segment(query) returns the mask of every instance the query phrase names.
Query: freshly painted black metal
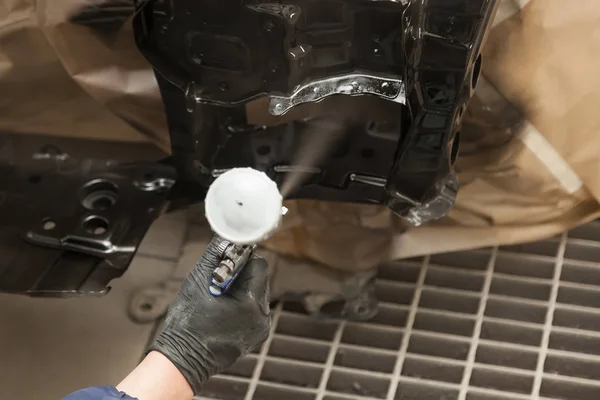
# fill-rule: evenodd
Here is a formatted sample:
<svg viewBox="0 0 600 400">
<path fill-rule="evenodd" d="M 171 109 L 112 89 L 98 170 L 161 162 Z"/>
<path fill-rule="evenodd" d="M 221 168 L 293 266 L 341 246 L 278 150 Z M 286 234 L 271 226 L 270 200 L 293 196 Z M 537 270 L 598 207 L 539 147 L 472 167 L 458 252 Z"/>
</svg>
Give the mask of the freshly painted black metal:
<svg viewBox="0 0 600 400">
<path fill-rule="evenodd" d="M 276 166 L 293 164 L 293 155 L 303 131 L 319 124 L 339 123 L 346 132 L 345 137 L 318 166 L 321 170 L 294 192 L 291 197 L 385 204 L 400 214 L 415 204 L 423 203 L 436 196 L 436 184 L 451 172 L 458 150 L 459 130 L 462 114 L 473 91 L 481 66 L 480 49 L 498 0 L 415 0 L 411 1 L 333 0 L 293 0 L 269 3 L 249 0 L 199 0 L 195 1 L 147 0 L 139 2 L 134 22 L 137 43 L 141 51 L 154 66 L 168 118 L 174 161 L 181 181 L 195 182 L 206 188 L 211 181 L 215 170 L 241 166 L 252 166 L 263 170 L 279 182 L 283 179 Z M 383 128 L 363 116 L 296 121 L 269 127 L 247 125 L 244 107 L 247 102 L 264 95 L 287 93 L 305 82 L 353 72 L 363 72 L 400 77 L 406 84 L 407 105 L 395 104 L 398 115 Z M 350 180 L 352 174 L 366 175 L 387 183 L 383 186 L 370 185 Z"/>
<path fill-rule="evenodd" d="M 404 42 L 406 61 L 405 81 L 407 86 L 408 113 L 403 138 L 391 171 L 387 189 L 390 196 L 387 204 L 397 212 L 409 206 L 401 197 L 406 197 L 421 202 L 436 196 L 434 191 L 436 182 L 446 177 L 452 170 L 457 157 L 459 142 L 459 131 L 463 113 L 474 91 L 481 69 L 481 46 L 498 2 L 491 0 L 470 1 L 420 0 L 412 2 L 406 15 L 406 27 Z M 397 191 L 403 196 L 393 196 Z"/>
<path fill-rule="evenodd" d="M 148 227 L 168 201 L 175 208 L 203 200 L 205 191 L 219 170 L 248 165 L 264 171 L 280 183 L 296 161 L 297 150 L 307 133 L 341 136 L 290 197 L 389 205 L 399 216 L 439 195 L 441 183 L 452 173 L 457 154 L 461 118 L 481 71 L 480 50 L 498 0 L 290 0 L 284 3 L 264 3 L 248 0 L 138 0 L 134 23 L 137 45 L 154 67 L 167 114 L 173 155 L 164 163 L 109 164 L 91 160 L 77 160 L 49 151 L 25 165 L 3 162 L 0 169 L 0 291 L 43 296 L 98 295 L 106 293 L 108 282 L 124 273 Z M 313 81 L 351 73 L 364 73 L 401 79 L 405 84 L 406 104 L 394 103 L 375 97 L 368 98 L 368 108 L 359 99 L 347 113 L 299 119 L 273 126 L 249 125 L 245 105 L 260 96 L 291 94 L 297 86 Z M 170 192 L 144 187 L 144 181 L 171 182 L 178 180 Z M 373 118 L 365 109 L 387 110 L 385 119 Z M 92 216 L 105 226 L 88 226 Z M 87 187 L 100 179 L 103 184 Z M 43 229 L 51 221 L 55 226 Z"/>
<path fill-rule="evenodd" d="M 19 293 L 34 296 L 54 296 L 58 297 L 105 294 L 112 279 L 119 277 L 125 272 L 148 228 L 163 209 L 167 201 L 168 190 L 142 190 L 133 183 L 159 179 L 174 180 L 175 173 L 172 167 L 152 162 L 121 164 L 88 159 L 78 160 L 51 156 L 47 158 L 29 161 L 26 165 L 16 165 L 4 161 L 0 163 L 0 279 L 0 292 Z M 117 246 L 112 252 L 106 244 Z"/>
</svg>

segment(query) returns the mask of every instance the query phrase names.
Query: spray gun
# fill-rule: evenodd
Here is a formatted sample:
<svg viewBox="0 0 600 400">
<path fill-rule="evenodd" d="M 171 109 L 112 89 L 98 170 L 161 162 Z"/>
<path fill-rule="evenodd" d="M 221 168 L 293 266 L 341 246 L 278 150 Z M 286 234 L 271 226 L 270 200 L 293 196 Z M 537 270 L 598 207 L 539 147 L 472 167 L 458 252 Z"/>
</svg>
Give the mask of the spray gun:
<svg viewBox="0 0 600 400">
<path fill-rule="evenodd" d="M 219 296 L 227 291 L 254 253 L 257 243 L 271 236 L 279 225 L 282 217 L 288 210 L 282 206 L 282 197 L 275 183 L 264 173 L 251 168 L 234 168 L 218 176 L 209 188 L 205 200 L 205 210 L 207 219 L 214 233 L 223 240 L 219 249 L 221 261 L 212 274 L 209 290 L 212 295 Z"/>
</svg>

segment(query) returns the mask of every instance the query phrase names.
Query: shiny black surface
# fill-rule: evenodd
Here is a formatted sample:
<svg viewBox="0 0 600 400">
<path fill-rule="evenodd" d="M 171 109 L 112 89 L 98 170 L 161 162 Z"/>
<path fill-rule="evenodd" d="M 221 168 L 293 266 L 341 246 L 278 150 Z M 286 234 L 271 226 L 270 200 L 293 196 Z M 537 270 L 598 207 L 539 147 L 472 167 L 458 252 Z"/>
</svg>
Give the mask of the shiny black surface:
<svg viewBox="0 0 600 400">
<path fill-rule="evenodd" d="M 4 161 L 0 162 L 0 279 L 0 292 L 19 293 L 35 296 L 60 296 L 101 295 L 107 292 L 109 282 L 125 272 L 148 228 L 164 208 L 168 191 L 142 191 L 133 182 L 150 178 L 175 179 L 172 167 L 150 162 L 126 164 L 93 160 L 58 159 L 53 155 L 49 158 L 34 160 L 20 165 Z M 106 242 L 116 246 L 116 251 L 107 251 Z"/>
<path fill-rule="evenodd" d="M 402 4 L 390 1 L 330 1 L 296 0 L 283 3 L 274 2 L 201 0 L 197 1 L 163 1 L 159 0 L 142 3 L 135 22 L 138 44 L 160 74 L 182 90 L 194 89 L 196 95 L 204 101 L 229 104 L 245 101 L 262 93 L 287 92 L 307 79 L 314 79 L 359 70 L 403 74 L 404 58 L 398 50 L 402 41 L 402 18 L 405 8 Z"/>
<path fill-rule="evenodd" d="M 436 196 L 436 183 L 449 175 L 457 156 L 461 117 L 475 86 L 481 66 L 480 48 L 497 2 L 493 0 L 417 0 L 408 2 L 341 0 L 296 0 L 279 3 L 262 3 L 258 1 L 184 1 L 148 0 L 139 3 L 134 24 L 138 46 L 154 67 L 167 114 L 172 144 L 173 158 L 181 180 L 208 187 L 216 170 L 240 166 L 251 166 L 265 171 L 281 183 L 285 178 L 279 167 L 293 165 L 303 132 L 319 124 L 326 126 L 337 123 L 344 131 L 343 138 L 315 166 L 319 168 L 290 197 L 386 204 L 402 215 L 403 210 Z M 289 93 L 300 84 L 341 74 L 361 71 L 396 76 L 405 82 L 407 105 L 391 103 L 384 119 L 371 116 L 381 100 L 368 95 L 371 105 L 356 112 L 353 108 L 328 113 L 312 120 L 310 114 L 299 120 L 251 126 L 245 108 L 246 103 L 261 95 Z M 365 175 L 384 185 L 363 183 L 352 179 L 353 174 Z"/>
<path fill-rule="evenodd" d="M 390 196 L 387 204 L 397 212 L 408 206 L 402 198 L 407 197 L 414 200 L 423 201 L 435 196 L 435 183 L 447 176 L 452 170 L 459 152 L 460 124 L 468 101 L 473 94 L 481 71 L 482 58 L 480 52 L 486 32 L 494 14 L 497 2 L 489 0 L 475 1 L 460 1 L 431 0 L 413 2 L 406 15 L 407 28 L 404 40 L 407 62 L 405 77 L 407 86 L 408 113 L 404 140 L 399 147 L 397 157 L 391 170 L 387 189 Z"/>
<path fill-rule="evenodd" d="M 248 165 L 266 172 L 283 186 L 288 170 L 300 164 L 298 154 L 309 136 L 335 138 L 313 141 L 328 150 L 287 197 L 385 204 L 400 215 L 437 195 L 439 184 L 452 172 L 458 151 L 461 118 L 477 82 L 481 68 L 480 49 L 498 1 L 494 0 L 416 0 L 411 2 L 352 0 L 296 0 L 285 3 L 264 3 L 246 0 L 139 0 L 134 24 L 138 46 L 154 67 L 167 114 L 173 155 L 163 163 L 145 162 L 122 164 L 89 159 L 77 160 L 54 150 L 38 153 L 38 158 L 21 164 L 18 157 L 0 163 L 0 291 L 41 296 L 101 295 L 107 292 L 107 284 L 124 273 L 144 235 L 165 204 L 178 208 L 203 200 L 207 188 L 219 170 Z M 253 124 L 245 106 L 259 95 L 290 93 L 297 85 L 355 71 L 398 77 L 406 86 L 406 105 L 395 103 L 372 96 L 332 97 L 295 119 Z M 141 190 L 138 183 L 158 179 L 178 182 L 168 190 Z M 120 15 L 126 10 L 120 2 L 115 11 Z M 86 14 L 77 21 L 87 23 Z"/>
</svg>

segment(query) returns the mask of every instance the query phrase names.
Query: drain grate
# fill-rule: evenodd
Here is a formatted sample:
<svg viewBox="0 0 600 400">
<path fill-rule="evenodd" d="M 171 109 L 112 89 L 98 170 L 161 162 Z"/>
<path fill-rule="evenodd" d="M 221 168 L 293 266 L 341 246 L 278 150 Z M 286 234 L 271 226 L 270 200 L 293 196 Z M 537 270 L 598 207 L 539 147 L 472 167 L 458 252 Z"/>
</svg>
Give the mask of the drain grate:
<svg viewBox="0 0 600 400">
<path fill-rule="evenodd" d="M 400 261 L 382 266 L 377 283 L 377 293 L 381 303 L 379 315 L 367 323 L 313 319 L 296 311 L 292 305 L 280 304 L 274 311 L 273 333 L 263 347 L 239 362 L 226 373 L 210 380 L 204 388 L 203 398 L 223 400 L 358 400 L 373 399 L 396 400 L 486 400 L 545 399 L 600 400 L 600 264 L 600 222 L 594 222 L 554 239 L 521 245 L 437 255 Z"/>
</svg>

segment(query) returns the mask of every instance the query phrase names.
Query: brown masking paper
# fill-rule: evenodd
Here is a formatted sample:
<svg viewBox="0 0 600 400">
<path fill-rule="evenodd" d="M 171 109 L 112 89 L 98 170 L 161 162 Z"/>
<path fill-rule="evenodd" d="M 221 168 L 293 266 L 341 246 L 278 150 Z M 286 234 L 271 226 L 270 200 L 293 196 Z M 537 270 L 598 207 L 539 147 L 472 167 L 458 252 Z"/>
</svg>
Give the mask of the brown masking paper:
<svg viewBox="0 0 600 400">
<path fill-rule="evenodd" d="M 169 149 L 168 131 L 158 88 L 151 68 L 135 46 L 131 21 L 134 9 L 132 1 L 124 0 L 44 0 L 33 2 L 25 0 L 0 0 L 0 131 L 31 133 L 92 139 L 134 142 L 152 142 L 165 151 Z"/>
</svg>

